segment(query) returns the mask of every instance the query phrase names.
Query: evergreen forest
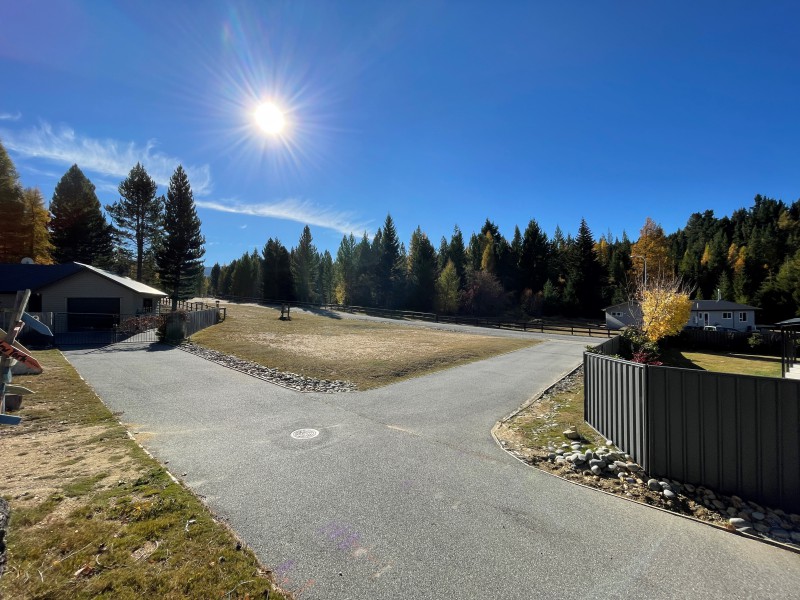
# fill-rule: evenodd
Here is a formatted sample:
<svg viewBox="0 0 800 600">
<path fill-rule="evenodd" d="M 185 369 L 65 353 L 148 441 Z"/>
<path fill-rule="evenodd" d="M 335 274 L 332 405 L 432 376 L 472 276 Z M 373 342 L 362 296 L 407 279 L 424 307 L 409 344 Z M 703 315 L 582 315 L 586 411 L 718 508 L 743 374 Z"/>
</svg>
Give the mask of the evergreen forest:
<svg viewBox="0 0 800 600">
<path fill-rule="evenodd" d="M 604 233 L 596 236 L 582 219 L 573 238 L 558 227 L 549 235 L 534 219 L 505 233 L 490 218 L 466 236 L 456 224 L 450 237 L 435 242 L 418 226 L 407 242 L 400 240 L 391 214 L 373 235 L 344 235 L 334 255 L 316 250 L 310 228 L 305 225 L 295 245 L 288 247 L 271 236 L 261 249 L 255 248 L 227 264 L 212 266 L 209 277 L 203 277 L 204 242 L 187 175 L 179 165 L 171 179 L 166 197 L 157 195 L 157 185 L 139 163 L 119 185 L 119 201 L 102 208 L 91 181 L 73 164 L 58 183 L 48 207 L 39 189 L 23 187 L 10 157 L 0 143 L 0 262 L 15 263 L 28 256 L 39 264 L 76 261 L 102 267 L 164 289 L 175 300 L 206 293 L 264 300 L 346 305 L 480 316 L 564 316 L 602 320 L 602 308 L 628 301 L 644 275 L 677 278 L 691 288 L 693 299 L 722 299 L 760 307 L 759 323 L 767 324 L 800 315 L 800 199 L 791 204 L 757 194 L 751 206 L 733 211 L 730 216 L 716 217 L 712 211 L 690 214 L 685 226 L 667 235 L 658 223 L 648 217 L 635 239 Z"/>
</svg>

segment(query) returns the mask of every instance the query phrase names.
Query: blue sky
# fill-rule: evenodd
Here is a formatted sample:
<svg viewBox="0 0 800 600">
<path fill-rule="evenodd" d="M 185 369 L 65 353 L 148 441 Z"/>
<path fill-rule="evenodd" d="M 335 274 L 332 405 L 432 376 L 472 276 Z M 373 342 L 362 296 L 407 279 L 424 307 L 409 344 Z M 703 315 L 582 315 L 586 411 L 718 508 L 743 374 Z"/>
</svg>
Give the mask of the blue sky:
<svg viewBox="0 0 800 600">
<path fill-rule="evenodd" d="M 800 197 L 800 49 L 797 44 L 798 2 L 376 2 L 24 2 L 0 0 L 0 135 L 26 186 L 38 186 L 49 200 L 59 178 L 76 162 L 96 185 L 103 204 L 117 200 L 116 186 L 138 160 L 163 187 L 179 162 L 188 170 L 206 237 L 206 264 L 226 263 L 275 236 L 291 247 L 308 222 L 318 249 L 335 251 L 344 232 L 373 232 L 391 211 L 403 242 L 419 224 L 435 244 L 458 224 L 468 237 L 489 216 L 507 238 L 534 217 L 550 235 L 557 225 L 574 234 L 583 216 L 596 235 L 626 231 L 633 239 L 648 215 L 670 232 L 684 225 L 690 213 L 712 208 L 719 217 L 751 203 L 756 192 L 790 202 Z M 263 101 L 273 101 L 285 110 L 288 127 L 280 137 L 265 135 L 254 122 L 253 111 Z"/>
</svg>

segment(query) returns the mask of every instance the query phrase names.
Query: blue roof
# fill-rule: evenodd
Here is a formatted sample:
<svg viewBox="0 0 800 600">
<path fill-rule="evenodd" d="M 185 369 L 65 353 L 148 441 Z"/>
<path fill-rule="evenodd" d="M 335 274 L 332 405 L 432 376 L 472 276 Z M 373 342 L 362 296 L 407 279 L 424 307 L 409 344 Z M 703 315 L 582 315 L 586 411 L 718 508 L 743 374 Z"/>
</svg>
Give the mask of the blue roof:
<svg viewBox="0 0 800 600">
<path fill-rule="evenodd" d="M 15 293 L 19 290 L 29 289 L 33 292 L 48 285 L 81 271 L 82 267 L 75 262 L 55 265 L 17 264 L 0 264 L 0 293 Z"/>
</svg>

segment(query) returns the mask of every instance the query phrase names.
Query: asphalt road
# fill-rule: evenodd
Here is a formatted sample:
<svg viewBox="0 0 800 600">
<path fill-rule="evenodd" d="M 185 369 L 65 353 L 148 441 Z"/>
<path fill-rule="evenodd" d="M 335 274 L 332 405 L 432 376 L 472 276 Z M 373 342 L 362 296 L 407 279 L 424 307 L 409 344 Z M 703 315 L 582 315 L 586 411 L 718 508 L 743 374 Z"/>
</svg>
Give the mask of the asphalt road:
<svg viewBox="0 0 800 600">
<path fill-rule="evenodd" d="M 800 557 L 792 553 L 562 481 L 515 461 L 494 444 L 489 431 L 495 422 L 578 364 L 587 340 L 551 337 L 545 344 L 361 394 L 300 394 L 241 374 L 173 348 L 121 345 L 102 350 L 64 353 L 112 410 L 124 412 L 122 418 L 158 458 L 204 498 L 218 515 L 223 516 L 276 575 L 279 585 L 305 599 L 419 599 L 644 598 L 793 598 L 800 589 Z M 291 432 L 312 427 L 321 433 L 314 439 L 292 439 Z"/>
</svg>

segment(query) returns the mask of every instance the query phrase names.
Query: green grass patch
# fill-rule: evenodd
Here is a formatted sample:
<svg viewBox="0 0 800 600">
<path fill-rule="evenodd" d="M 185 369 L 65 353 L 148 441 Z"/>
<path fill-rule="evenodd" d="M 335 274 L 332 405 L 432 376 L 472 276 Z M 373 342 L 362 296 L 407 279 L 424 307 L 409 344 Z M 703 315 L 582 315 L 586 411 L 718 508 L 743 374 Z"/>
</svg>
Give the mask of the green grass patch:
<svg viewBox="0 0 800 600">
<path fill-rule="evenodd" d="M 247 305 L 228 305 L 226 321 L 192 335 L 192 341 L 203 346 L 279 370 L 327 380 L 345 380 L 355 383 L 359 389 L 370 389 L 530 346 L 538 342 L 533 339 L 510 338 L 445 331 L 422 327 L 311 314 L 299 311 L 293 312 L 291 321 L 279 320 L 280 311 L 272 308 Z"/>
<path fill-rule="evenodd" d="M 662 360 L 666 366 L 670 366 L 734 374 L 751 375 L 770 377 L 781 377 L 781 362 L 779 357 L 759 355 L 742 354 L 715 352 L 698 352 L 669 349 L 662 354 Z"/>
<path fill-rule="evenodd" d="M 14 381 L 38 392 L 25 398 L 20 427 L 2 429 L 0 449 L 6 457 L 22 448 L 23 454 L 0 464 L 0 480 L 11 507 L 6 572 L 0 580 L 0 597 L 50 599 L 127 598 L 263 598 L 269 589 L 271 598 L 283 598 L 254 556 L 225 526 L 216 521 L 204 505 L 188 490 L 176 482 L 127 435 L 124 429 L 58 351 L 35 353 L 46 370 L 40 376 L 16 377 Z"/>
</svg>

